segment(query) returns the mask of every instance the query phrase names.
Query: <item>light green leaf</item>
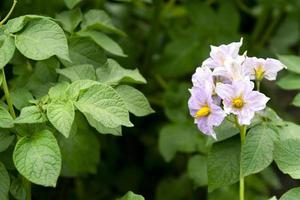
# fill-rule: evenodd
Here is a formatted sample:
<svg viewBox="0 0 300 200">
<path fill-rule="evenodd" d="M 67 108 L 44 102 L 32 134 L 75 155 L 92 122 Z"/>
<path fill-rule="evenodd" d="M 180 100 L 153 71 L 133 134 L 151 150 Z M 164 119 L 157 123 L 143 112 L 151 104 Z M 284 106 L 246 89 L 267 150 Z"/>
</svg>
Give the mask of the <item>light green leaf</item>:
<svg viewBox="0 0 300 200">
<path fill-rule="evenodd" d="M 96 44 L 91 40 L 87 38 L 77 37 L 72 37 L 69 41 L 69 49 L 71 62 L 66 60 L 61 60 L 65 66 L 70 67 L 75 65 L 90 64 L 96 67 L 102 66 L 106 61 L 106 57 L 104 52 L 103 49 Z"/>
<path fill-rule="evenodd" d="M 84 15 L 84 19 L 81 25 L 81 28 L 84 29 L 94 29 L 110 33 L 116 33 L 120 35 L 125 36 L 126 34 L 122 31 L 116 28 L 112 23 L 110 18 L 105 11 L 101 10 L 93 9 L 91 10 L 90 10 Z"/>
<path fill-rule="evenodd" d="M 34 60 L 43 60 L 55 55 L 65 60 L 69 60 L 69 54 L 67 40 L 65 35 L 62 29 L 54 22 L 48 19 L 35 19 L 28 22 L 25 29 L 15 35 L 15 42 L 16 46 L 21 53 L 27 57 Z"/>
<path fill-rule="evenodd" d="M 37 106 L 30 106 L 28 107 L 24 107 L 21 111 L 20 116 L 15 119 L 15 123 L 42 123 L 47 121 L 47 118 L 45 113 Z"/>
<path fill-rule="evenodd" d="M 277 85 L 283 89 L 288 90 L 296 90 L 300 89 L 300 76 L 299 74 L 289 73 L 288 73 L 277 81 Z"/>
<path fill-rule="evenodd" d="M 300 195 L 300 187 L 296 187 L 289 190 L 289 191 L 284 194 L 283 195 L 279 200 L 295 200 L 299 199 Z"/>
<path fill-rule="evenodd" d="M 241 162 L 242 172 L 244 176 L 247 176 L 261 171 L 271 164 L 273 160 L 273 152 L 274 146 L 272 138 L 277 133 L 272 129 L 270 128 L 265 125 L 259 125 L 250 129 L 250 130 L 247 134 L 245 143 L 242 147 L 241 156 Z"/>
<path fill-rule="evenodd" d="M 76 101 L 80 93 L 86 90 L 92 86 L 97 85 L 101 84 L 100 83 L 96 81 L 88 80 L 79 80 L 70 84 L 68 88 L 67 89 L 66 93 L 71 99 Z"/>
<path fill-rule="evenodd" d="M 9 199 L 9 195 L 10 181 L 9 175 L 3 163 L 0 162 L 0 181 L 1 179 L 0 184 L 0 199 L 3 200 L 7 200 Z"/>
<path fill-rule="evenodd" d="M 48 20 L 52 20 L 52 18 L 38 15 L 26 15 L 11 19 L 5 24 L 5 28 L 11 33 L 16 33 L 22 30 L 29 21 L 34 20 L 44 19 Z"/>
<path fill-rule="evenodd" d="M 13 197 L 17 200 L 25 200 L 26 196 L 26 192 L 22 182 L 22 180 L 20 176 L 18 178 L 14 178 L 16 177 L 11 176 L 12 178 L 12 182 L 10 188 L 10 192 Z"/>
<path fill-rule="evenodd" d="M 122 198 L 118 198 L 118 200 L 145 200 L 143 196 L 139 195 L 136 194 L 131 191 L 127 192 Z"/>
<path fill-rule="evenodd" d="M 56 100 L 58 101 L 52 101 L 47 107 L 47 116 L 52 125 L 61 133 L 67 138 L 69 135 L 71 130 L 75 115 L 75 110 L 72 102 L 70 101 L 62 101 Z"/>
<path fill-rule="evenodd" d="M 139 73 L 138 69 L 133 70 L 127 69 L 122 68 L 117 62 L 111 59 L 108 59 L 106 64 L 104 66 L 97 69 L 96 72 L 97 77 L 98 81 L 111 85 L 116 85 L 121 82 L 128 82 L 135 83 L 143 84 L 147 83 L 143 76 Z"/>
<path fill-rule="evenodd" d="M 78 4 L 83 0 L 64 0 L 64 1 L 66 5 L 69 9 L 72 9 Z"/>
<path fill-rule="evenodd" d="M 113 88 L 106 85 L 102 84 L 100 85 L 96 85 L 91 87 L 84 93 L 80 96 L 78 101 L 75 104 L 78 109 L 84 114 L 88 114 L 96 120 L 103 124 L 105 126 L 109 128 L 115 128 L 121 125 L 127 126 L 129 127 L 133 126 L 129 119 L 129 115 L 128 110 L 123 100 Z"/>
<path fill-rule="evenodd" d="M 271 197 L 273 198 L 267 199 L 270 200 L 277 200 L 276 196 Z"/>
<path fill-rule="evenodd" d="M 6 150 L 11 144 L 14 140 L 15 136 L 11 134 L 7 131 L 1 130 L 0 133 L 0 152 L 2 152 Z"/>
<path fill-rule="evenodd" d="M 87 124 L 83 116 L 78 113 L 76 116 L 74 124 L 74 129 L 70 135 L 68 139 L 60 135 L 58 136 L 58 140 L 62 155 L 62 168 L 61 175 L 68 177 L 75 177 L 80 175 L 84 175 L 88 173 L 96 173 L 97 169 L 97 165 L 99 164 L 100 152 L 100 145 L 98 140 L 94 133 Z"/>
<path fill-rule="evenodd" d="M 89 124 L 99 132 L 99 133 L 104 134 L 111 134 L 117 136 L 121 136 L 122 134 L 122 128 L 121 126 L 114 128 L 110 128 L 106 127 L 102 124 L 96 120 L 90 115 L 86 113 L 85 116 Z"/>
<path fill-rule="evenodd" d="M 292 104 L 295 106 L 300 107 L 300 93 L 298 93 L 293 100 Z"/>
<path fill-rule="evenodd" d="M 14 38 L 5 33 L 4 33 L 3 29 L 0 29 L 0 69 L 4 67 L 4 66 L 8 64 L 8 63 L 12 58 L 14 54 L 15 49 Z"/>
<path fill-rule="evenodd" d="M 83 37 L 88 37 L 105 50 L 110 53 L 114 55 L 125 57 L 128 55 L 125 55 L 122 49 L 119 45 L 119 44 L 106 35 L 100 32 L 92 30 L 84 30 L 86 31 L 81 31 L 77 33 L 79 35 Z"/>
<path fill-rule="evenodd" d="M 198 187 L 206 186 L 207 184 L 207 158 L 201 155 L 195 155 L 189 159 L 187 169 L 188 177 L 193 180 L 194 184 Z"/>
<path fill-rule="evenodd" d="M 85 65 L 79 65 L 62 69 L 57 69 L 57 73 L 63 75 L 69 79 L 73 82 L 77 80 L 96 80 L 96 73 L 94 68 L 93 65 L 87 64 L 83 64 Z"/>
<path fill-rule="evenodd" d="M 208 186 L 210 192 L 217 188 L 235 183 L 239 180 L 240 166 L 240 141 L 234 138 L 219 143 L 215 143 L 212 148 L 208 155 Z"/>
<path fill-rule="evenodd" d="M 3 128 L 12 128 L 14 125 L 14 121 L 9 112 L 4 107 L 0 106 L 0 127 Z"/>
<path fill-rule="evenodd" d="M 130 112 L 137 116 L 145 116 L 154 112 L 145 96 L 139 91 L 136 89 L 130 86 L 125 85 L 121 85 L 116 88 L 116 90 L 123 99 L 127 107 Z"/>
<path fill-rule="evenodd" d="M 159 150 L 163 157 L 167 162 L 171 161 L 173 159 L 177 152 L 189 153 L 198 152 L 205 152 L 207 151 L 204 138 L 201 134 L 193 124 L 169 124 L 171 125 L 167 125 L 162 128 L 159 134 Z"/>
<path fill-rule="evenodd" d="M 49 186 L 56 187 L 56 182 L 59 176 L 61 168 L 61 157 L 60 150 L 55 137 L 51 132 L 47 130 L 43 130 L 34 134 L 30 137 L 22 137 L 17 143 L 13 155 L 13 160 L 15 165 L 17 169 L 20 173 L 22 175 L 30 181 L 36 184 L 45 186 Z"/>
<path fill-rule="evenodd" d="M 54 99 L 58 100 L 57 99 L 63 100 L 67 98 L 66 92 L 70 84 L 66 82 L 63 82 L 59 83 L 53 87 L 51 88 L 50 89 L 48 93 L 49 97 L 53 100 Z"/>
<path fill-rule="evenodd" d="M 28 90 L 29 89 L 21 88 L 16 88 L 15 90 L 11 91 L 10 95 L 14 105 L 18 110 L 20 110 L 24 107 L 30 105 L 29 101 L 30 101 L 34 99 L 32 95 Z"/>
<path fill-rule="evenodd" d="M 56 15 L 56 19 L 62 24 L 63 29 L 70 33 L 74 33 L 73 32 L 80 23 L 82 21 L 83 17 L 83 16 L 80 9 L 78 8 L 76 9 L 62 12 Z"/>
<path fill-rule="evenodd" d="M 278 57 L 281 62 L 288 68 L 286 69 L 292 72 L 296 72 L 294 73 L 300 74 L 300 58 L 299 56 L 289 55 L 279 55 Z"/>
<path fill-rule="evenodd" d="M 287 138 L 289 139 L 279 140 L 279 141 L 275 143 L 274 158 L 275 161 L 278 167 L 283 173 L 288 174 L 293 178 L 296 179 L 300 179 L 300 156 L 299 158 L 300 150 L 300 138 Z"/>
</svg>

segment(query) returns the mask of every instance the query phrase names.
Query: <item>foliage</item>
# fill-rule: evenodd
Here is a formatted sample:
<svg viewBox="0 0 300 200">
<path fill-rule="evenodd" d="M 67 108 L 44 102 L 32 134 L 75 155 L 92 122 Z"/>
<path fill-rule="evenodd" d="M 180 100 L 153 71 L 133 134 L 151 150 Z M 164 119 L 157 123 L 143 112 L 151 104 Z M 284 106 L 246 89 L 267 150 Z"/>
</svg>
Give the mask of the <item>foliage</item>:
<svg viewBox="0 0 300 200">
<path fill-rule="evenodd" d="M 142 195 L 147 199 L 182 200 L 204 199 L 215 200 L 238 199 L 239 155 L 245 180 L 247 199 L 297 199 L 299 190 L 297 186 L 299 177 L 299 141 L 299 118 L 300 94 L 298 46 L 299 40 L 299 13 L 300 5 L 298 1 L 268 0 L 251 1 L 231 0 L 210 0 L 206 1 L 190 0 L 163 1 L 159 0 L 108 0 L 96 1 L 68 0 L 32 1 L 19 1 L 10 19 L 0 27 L 0 64 L 1 70 L 0 81 L 3 88 L 0 111 L 0 199 L 25 199 L 29 189 L 28 180 L 32 183 L 32 199 L 144 199 L 130 190 Z M 278 57 L 288 68 L 278 76 L 277 86 L 266 81 L 262 81 L 262 90 L 271 97 L 270 108 L 256 116 L 247 134 L 246 143 L 240 151 L 239 130 L 228 121 L 216 129 L 218 141 L 200 134 L 189 115 L 187 105 L 191 76 L 195 69 L 209 54 L 209 45 L 217 45 L 239 40 L 242 35 L 249 55 L 261 57 Z M 12 1 L 0 1 L 3 18 L 11 6 Z M 5 95 L 5 83 L 9 86 L 11 106 Z M 56 185 L 56 189 L 43 187 Z M 12 110 L 12 105 L 16 114 L 16 119 Z"/>
</svg>

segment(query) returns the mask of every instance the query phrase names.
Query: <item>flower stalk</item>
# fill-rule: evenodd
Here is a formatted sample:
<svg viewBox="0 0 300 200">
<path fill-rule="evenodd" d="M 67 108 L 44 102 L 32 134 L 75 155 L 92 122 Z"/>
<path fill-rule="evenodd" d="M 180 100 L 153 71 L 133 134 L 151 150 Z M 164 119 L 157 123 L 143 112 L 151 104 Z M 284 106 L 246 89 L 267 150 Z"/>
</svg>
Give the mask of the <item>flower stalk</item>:
<svg viewBox="0 0 300 200">
<path fill-rule="evenodd" d="M 245 196 L 244 192 L 245 188 L 244 178 L 241 165 L 240 163 L 240 175 L 239 188 L 239 192 L 240 200 L 244 200 L 244 196 Z M 240 127 L 240 131 L 241 145 L 241 149 L 245 143 L 246 137 L 246 129 L 247 129 L 245 125 L 241 126 Z"/>
</svg>

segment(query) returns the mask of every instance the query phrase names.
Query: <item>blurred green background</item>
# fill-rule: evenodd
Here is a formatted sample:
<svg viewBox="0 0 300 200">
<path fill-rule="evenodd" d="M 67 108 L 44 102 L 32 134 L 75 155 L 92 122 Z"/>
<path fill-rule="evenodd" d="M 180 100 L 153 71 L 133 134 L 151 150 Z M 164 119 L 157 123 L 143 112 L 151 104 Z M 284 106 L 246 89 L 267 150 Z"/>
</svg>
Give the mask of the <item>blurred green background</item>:
<svg viewBox="0 0 300 200">
<path fill-rule="evenodd" d="M 210 50 L 209 45 L 218 45 L 244 39 L 243 51 L 247 50 L 249 56 L 266 57 L 274 57 L 278 54 L 299 54 L 300 30 L 300 0 L 295 0 L 179 0 L 82 0 L 80 7 L 83 12 L 89 9 L 105 9 L 112 18 L 115 25 L 126 32 L 127 37 L 119 37 L 113 36 L 122 46 L 129 58 L 116 58 L 124 67 L 131 68 L 138 67 L 149 83 L 139 87 L 146 95 L 156 112 L 148 117 L 140 118 L 131 117 L 135 127 L 125 129 L 122 138 L 108 135 L 100 135 L 101 145 L 101 162 L 96 173 L 75 178 L 60 178 L 56 189 L 33 186 L 33 199 L 47 199 L 110 200 L 120 196 L 130 190 L 143 195 L 148 200 L 197 200 L 201 199 L 218 200 L 232 200 L 237 199 L 237 186 L 223 188 L 208 194 L 206 184 L 206 152 L 205 143 L 209 142 L 205 137 L 199 134 L 188 114 L 187 102 L 191 76 L 195 70 L 208 55 Z M 276 165 L 271 167 L 259 174 L 246 179 L 249 200 L 266 199 L 274 195 L 279 195 L 294 185 L 300 184 L 277 171 Z M 289 104 L 296 92 L 282 90 L 273 82 L 263 82 L 263 91 L 272 98 L 270 104 L 282 118 L 300 123 L 300 111 Z M 66 10 L 63 0 L 19 0 L 17 7 L 13 15 L 18 16 L 25 14 L 37 14 L 55 17 L 56 13 Z M 2 18 L 9 9 L 12 2 L 8 0 L 1 0 L 0 5 L 0 11 Z M 287 72 L 282 72 L 280 76 Z"/>
</svg>

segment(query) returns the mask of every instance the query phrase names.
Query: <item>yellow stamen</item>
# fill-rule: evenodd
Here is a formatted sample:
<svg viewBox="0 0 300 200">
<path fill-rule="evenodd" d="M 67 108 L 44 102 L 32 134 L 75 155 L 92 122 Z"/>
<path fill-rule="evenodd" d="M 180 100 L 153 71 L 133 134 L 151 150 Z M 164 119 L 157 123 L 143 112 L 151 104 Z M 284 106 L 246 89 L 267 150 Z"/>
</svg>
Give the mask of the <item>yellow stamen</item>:
<svg viewBox="0 0 300 200">
<path fill-rule="evenodd" d="M 233 106 L 236 108 L 242 108 L 244 106 L 244 102 L 242 98 L 240 97 L 236 98 L 235 97 L 232 101 Z"/>
<path fill-rule="evenodd" d="M 199 118 L 208 116 L 210 113 L 210 107 L 208 106 L 203 106 L 203 107 L 199 109 L 195 115 L 195 118 Z"/>
<path fill-rule="evenodd" d="M 265 72 L 262 66 L 260 64 L 255 70 L 255 74 L 256 80 L 260 80 L 259 81 L 263 79 L 264 73 Z"/>
</svg>

